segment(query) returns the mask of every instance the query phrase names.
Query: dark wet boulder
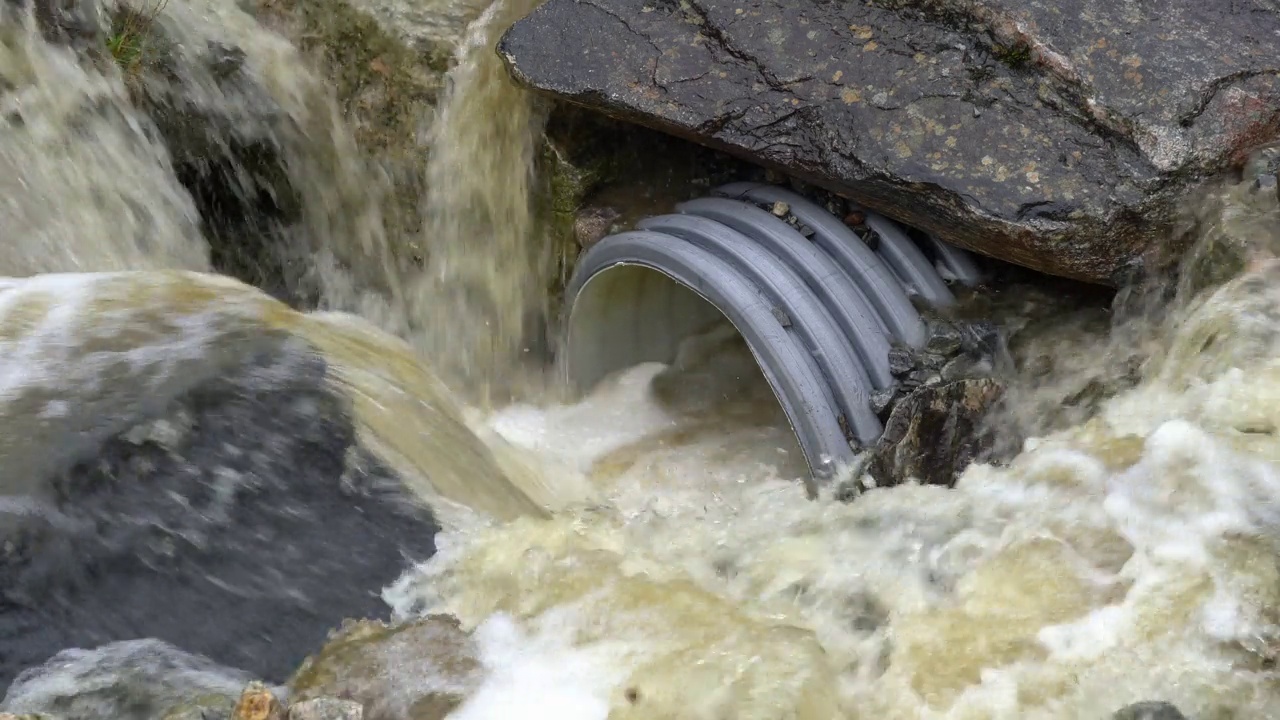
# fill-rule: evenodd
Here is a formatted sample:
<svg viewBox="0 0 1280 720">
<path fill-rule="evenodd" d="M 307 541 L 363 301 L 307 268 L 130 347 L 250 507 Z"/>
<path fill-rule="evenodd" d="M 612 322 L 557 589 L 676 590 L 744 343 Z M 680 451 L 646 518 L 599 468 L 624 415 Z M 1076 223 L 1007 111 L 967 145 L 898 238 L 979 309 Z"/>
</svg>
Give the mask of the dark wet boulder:
<svg viewBox="0 0 1280 720">
<path fill-rule="evenodd" d="M 1280 19 L 1274 3 L 1175 0 L 1145 9 L 1103 0 L 960 0 L 841 2 L 766 0 L 550 0 L 506 32 L 499 49 L 517 81 L 552 95 L 725 150 L 832 190 L 959 246 L 1049 273 L 1096 282 L 1118 282 L 1130 266 L 1167 235 L 1175 210 L 1203 178 L 1242 165 L 1248 152 L 1280 136 L 1280 58 L 1274 50 Z"/>
<path fill-rule="evenodd" d="M 431 556 L 438 527 L 429 509 L 412 499 L 399 476 L 361 441 L 351 401 L 332 385 L 325 358 L 298 337 L 263 335 L 255 352 L 246 353 L 216 375 L 175 396 L 162 410 L 121 431 L 50 477 L 44 495 L 55 511 L 31 517 L 0 534 L 0 689 L 22 670 L 39 664 L 65 648 L 89 648 L 134 638 L 155 638 L 267 680 L 282 681 L 344 618 L 385 616 L 389 611 L 377 594 L 412 562 Z"/>
<path fill-rule="evenodd" d="M 878 487 L 895 485 L 913 478 L 924 484 L 951 485 L 969 464 L 983 455 L 992 445 L 993 439 L 983 420 L 1003 394 L 1004 387 L 999 381 L 988 378 L 977 378 L 943 384 L 939 383 L 920 387 L 898 400 L 889 417 L 883 434 L 872 452 L 864 471 Z"/>
</svg>

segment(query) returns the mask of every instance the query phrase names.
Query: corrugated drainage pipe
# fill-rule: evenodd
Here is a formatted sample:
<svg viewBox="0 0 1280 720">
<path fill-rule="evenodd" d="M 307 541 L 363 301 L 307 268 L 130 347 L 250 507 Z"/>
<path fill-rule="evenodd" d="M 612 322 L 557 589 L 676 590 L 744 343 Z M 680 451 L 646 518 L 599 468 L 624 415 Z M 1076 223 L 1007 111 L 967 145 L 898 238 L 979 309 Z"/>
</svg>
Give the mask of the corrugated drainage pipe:
<svg viewBox="0 0 1280 720">
<path fill-rule="evenodd" d="M 857 448 L 876 442 L 883 429 L 868 396 L 895 384 L 887 358 L 893 341 L 919 348 L 926 342 L 926 327 L 910 297 L 940 308 L 956 301 L 942 274 L 965 285 L 981 281 L 980 269 L 970 254 L 929 236 L 928 241 L 936 266 L 895 221 L 860 209 L 878 240 L 874 249 L 827 209 L 785 188 L 756 183 L 733 183 L 713 190 L 713 196 L 677 205 L 676 213 L 645 219 L 633 230 L 608 236 L 582 254 L 567 290 L 568 323 L 564 369 L 571 384 L 585 392 L 612 373 L 645 361 L 672 362 L 681 341 L 716 319 L 727 318 L 743 336 L 793 427 L 814 480 L 825 480 L 853 458 Z M 779 208 L 782 217 L 761 207 Z"/>
</svg>

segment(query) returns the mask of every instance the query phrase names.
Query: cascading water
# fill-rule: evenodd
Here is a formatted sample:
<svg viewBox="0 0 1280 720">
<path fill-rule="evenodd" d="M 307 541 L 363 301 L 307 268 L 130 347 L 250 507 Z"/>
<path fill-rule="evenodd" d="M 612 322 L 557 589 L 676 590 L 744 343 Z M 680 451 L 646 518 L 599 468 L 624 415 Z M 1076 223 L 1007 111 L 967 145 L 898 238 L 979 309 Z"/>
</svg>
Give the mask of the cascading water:
<svg viewBox="0 0 1280 720">
<path fill-rule="evenodd" d="M 974 465 L 953 488 L 906 485 L 869 491 L 851 502 L 804 498 L 805 462 L 750 354 L 732 331 L 719 326 L 687 340 L 673 366 L 646 363 L 609 378 L 581 402 L 468 410 L 433 373 L 433 364 L 469 398 L 516 379 L 530 318 L 540 314 L 553 261 L 531 201 L 541 111 L 501 75 L 493 38 L 530 3 L 498 0 L 468 28 L 434 129 L 424 213 L 425 272 L 406 260 L 378 214 L 386 180 L 366 165 L 324 86 L 289 45 L 230 0 L 193 0 L 164 8 L 160 22 L 185 53 L 182 73 L 141 80 L 223 121 L 224 196 L 270 198 L 275 226 L 261 231 L 285 247 L 286 289 L 309 289 L 325 311 L 300 312 L 248 286 L 214 275 L 205 197 L 184 184 L 190 158 L 176 157 L 118 70 L 90 65 L 7 16 L 0 32 L 0 227 L 5 236 L 0 301 L 0 532 L 36 513 L 106 557 L 129 530 L 175 527 L 185 541 L 208 544 L 243 488 L 325 478 L 234 474 L 226 453 L 183 469 L 175 486 L 147 486 L 93 516 L 56 500 L 70 467 L 93 466 L 95 447 L 178 404 L 191 417 L 211 417 L 205 386 L 258 356 L 236 393 L 266 392 L 313 373 L 349 407 L 358 441 L 337 470 L 347 501 L 382 519 L 374 491 L 347 490 L 357 466 L 380 465 L 442 523 L 438 553 L 389 584 L 383 595 L 400 619 L 439 611 L 456 615 L 478 645 L 483 678 L 449 717 L 662 718 L 1101 718 L 1136 700 L 1169 700 L 1194 718 L 1268 718 L 1280 704 L 1280 573 L 1274 560 L 1279 547 L 1280 261 L 1280 200 L 1236 185 L 1209 199 L 1176 298 L 1101 335 L 1064 321 L 1040 333 L 1041 350 L 1064 357 L 1049 375 L 1013 377 L 1004 422 L 1032 438 L 1007 466 Z M 315 560 L 283 538 L 266 548 L 234 534 L 253 573 L 216 575 L 234 595 L 288 598 L 264 629 L 321 605 L 330 564 L 311 575 L 290 574 Z M 256 101 L 226 85 L 201 53 L 219 38 L 235 42 Z M 4 711 L 39 710 L 52 694 L 77 692 L 76 680 L 50 674 L 8 697 Z M 1140 379 L 1090 412 L 1062 412 L 1063 399 L 1087 385 L 1111 392 L 1142 359 Z M 405 567 L 415 556 L 389 538 L 348 563 Z M 1253 245 L 1253 264 L 1228 271 L 1215 264 L 1215 247 Z M 217 634 L 235 634 L 238 605 L 202 607 Z M 150 571 L 175 573 L 169 545 L 145 543 Z M 244 144 L 273 150 L 278 172 L 245 166 Z M 0 603 L 0 660 L 25 628 L 6 625 L 9 599 Z M 186 432 L 169 419 L 146 427 L 154 437 Z M 317 413 L 306 401 L 281 414 L 293 423 Z M 422 532 L 421 519 L 364 530 Z M 22 581 L 65 590 L 54 578 L 26 574 Z M 282 506 L 277 523 L 316 509 Z M 68 584 L 100 582 L 114 564 Z M 132 662 L 142 646 L 131 645 L 115 659 Z M 50 592 L 41 602 L 55 607 L 69 596 Z M 306 440 L 303 425 L 276 430 Z"/>
<path fill-rule="evenodd" d="M 510 381 L 533 321 L 548 314 L 545 297 L 556 261 L 546 229 L 535 226 L 533 201 L 535 161 L 546 113 L 526 93 L 514 87 L 493 47 L 504 30 L 538 4 L 538 0 L 511 0 L 494 3 L 472 24 L 460 46 L 449 89 L 432 133 L 433 152 L 429 162 L 424 245 L 430 249 L 430 271 L 408 288 L 411 315 L 424 319 L 424 345 L 440 371 L 484 395 L 494 383 Z"/>
</svg>

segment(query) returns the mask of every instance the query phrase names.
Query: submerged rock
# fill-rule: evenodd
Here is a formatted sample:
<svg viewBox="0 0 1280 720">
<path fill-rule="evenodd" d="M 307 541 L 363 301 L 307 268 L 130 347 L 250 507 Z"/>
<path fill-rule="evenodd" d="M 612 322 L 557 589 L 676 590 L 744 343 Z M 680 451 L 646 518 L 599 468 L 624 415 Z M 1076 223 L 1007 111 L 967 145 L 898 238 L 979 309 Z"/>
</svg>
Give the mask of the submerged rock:
<svg viewBox="0 0 1280 720">
<path fill-rule="evenodd" d="M 364 720 L 439 720 L 449 714 L 481 682 L 481 668 L 469 636 L 461 630 L 457 621 L 449 616 L 430 616 L 422 619 L 392 626 L 376 622 L 361 621 L 346 624 L 320 652 L 307 660 L 290 682 L 291 695 L 295 702 L 330 697 L 356 701 L 362 706 Z"/>
<path fill-rule="evenodd" d="M 1250 149 L 1280 137 L 1280 84 L 1271 40 L 1280 27 L 1280 13 L 1262 9 L 1239 13 L 1232 4 L 1177 0 L 1159 12 L 1139 13 L 1105 0 L 1013 2 L 1009 0 L 941 0 L 924 4 L 892 0 L 852 3 L 705 0 L 683 3 L 636 0 L 550 0 L 508 30 L 499 47 L 515 79 L 532 88 L 737 154 L 818 184 L 957 245 L 1052 274 L 1098 282 L 1117 282 L 1128 266 L 1167 235 L 1173 212 L 1203 177 L 1237 166 Z"/>
<path fill-rule="evenodd" d="M 967 466 L 990 448 L 994 439 L 983 425 L 985 415 L 1003 395 L 1003 385 L 995 379 L 985 378 L 930 385 L 918 389 L 899 400 L 890 414 L 883 434 L 871 453 L 865 471 L 878 487 L 894 485 L 914 478 L 925 484 L 951 485 Z"/>
<path fill-rule="evenodd" d="M 1133 704 L 1119 710 L 1112 716 L 1112 720 L 1187 720 L 1178 708 L 1169 703 L 1160 701 L 1147 701 Z"/>
<path fill-rule="evenodd" d="M 303 315 L 229 278 L 192 273 L 139 272 L 44 276 L 4 281 L 0 300 L 0 361 L 27 369 L 21 376 L 11 375 L 0 400 L 0 496 L 18 496 L 22 502 L 0 504 L 0 685 L 62 650 L 142 637 L 156 638 L 269 681 L 284 680 L 344 617 L 383 617 L 389 611 L 377 594 L 412 563 L 432 556 L 437 525 L 424 500 L 442 496 L 502 519 L 545 511 L 509 479 L 517 466 L 469 430 L 452 398 L 404 343 L 345 315 Z"/>
<path fill-rule="evenodd" d="M 31 521 L 9 542 L 12 549 L 0 558 L 0 634 L 8 639 L 0 652 L 0 686 L 16 672 L 66 647 L 88 646 L 135 637 L 155 637 L 269 679 L 283 679 L 344 617 L 380 616 L 387 611 L 375 593 L 404 570 L 407 559 L 430 557 L 437 528 L 429 512 L 410 501 L 395 474 L 358 441 L 348 401 L 326 386 L 324 359 L 300 341 L 279 338 L 175 399 L 160 416 L 127 429 L 54 478 L 52 489 L 59 522 Z"/>
<path fill-rule="evenodd" d="M 364 716 L 363 706 L 357 701 L 329 698 L 319 698 L 295 703 L 289 709 L 288 720 L 363 720 Z"/>
<path fill-rule="evenodd" d="M 229 717 L 242 690 L 253 679 L 246 673 L 220 665 L 204 657 L 185 652 L 168 643 L 145 639 L 112 643 L 90 650 L 73 649 L 60 652 L 42 665 L 26 670 L 15 680 L 0 704 L 0 711 L 19 714 L 42 713 L 64 720 L 189 720 Z"/>
</svg>

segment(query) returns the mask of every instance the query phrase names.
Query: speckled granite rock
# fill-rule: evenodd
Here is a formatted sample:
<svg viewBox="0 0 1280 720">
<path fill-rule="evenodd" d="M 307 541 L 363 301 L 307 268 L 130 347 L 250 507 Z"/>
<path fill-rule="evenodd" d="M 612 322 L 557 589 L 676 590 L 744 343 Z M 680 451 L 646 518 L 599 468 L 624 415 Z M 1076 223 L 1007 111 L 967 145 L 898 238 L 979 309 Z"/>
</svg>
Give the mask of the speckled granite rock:
<svg viewBox="0 0 1280 720">
<path fill-rule="evenodd" d="M 317 698 L 339 698 L 360 703 L 364 720 L 441 720 L 456 708 L 481 682 L 482 670 L 470 638 L 453 618 L 446 616 L 429 616 L 421 619 L 396 625 L 365 621 L 347 623 L 324 648 L 305 662 L 290 682 L 291 698 L 298 703 Z"/>
<path fill-rule="evenodd" d="M 1045 272 L 1091 281 L 1117 283 L 1133 262 L 1164 237 L 1171 214 L 1202 177 L 1242 164 L 1248 151 L 1280 137 L 1280 56 L 1274 51 L 1280 11 L 1272 0 L 1208 3 L 1174 0 L 1149 7 L 1100 0 L 877 0 L 836 4 L 804 0 L 550 0 L 510 29 L 499 47 L 516 79 L 535 89 L 750 158 L 835 191 L 959 245 Z"/>
<path fill-rule="evenodd" d="M 296 703 L 289 708 L 288 720 L 363 720 L 364 716 L 363 706 L 357 701 L 329 698 L 317 698 Z"/>
</svg>

